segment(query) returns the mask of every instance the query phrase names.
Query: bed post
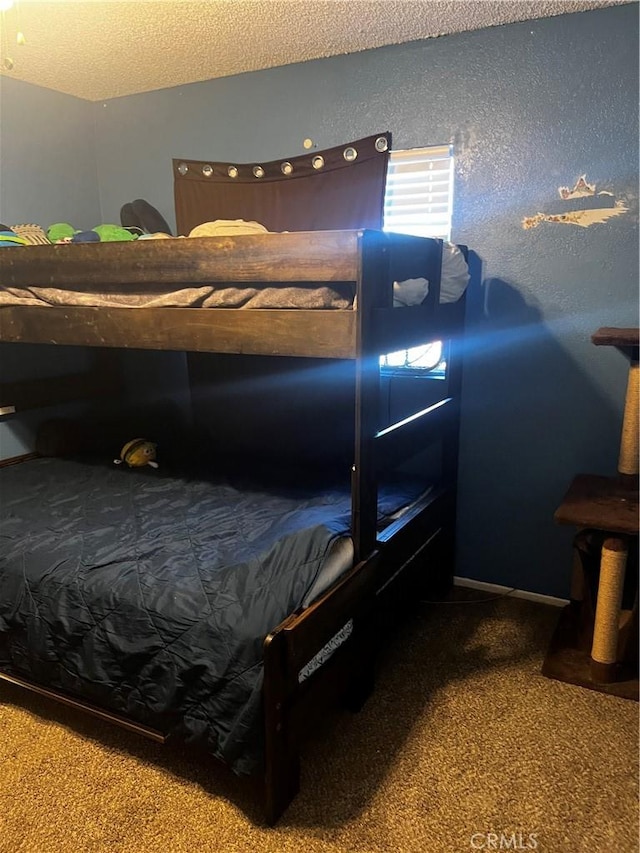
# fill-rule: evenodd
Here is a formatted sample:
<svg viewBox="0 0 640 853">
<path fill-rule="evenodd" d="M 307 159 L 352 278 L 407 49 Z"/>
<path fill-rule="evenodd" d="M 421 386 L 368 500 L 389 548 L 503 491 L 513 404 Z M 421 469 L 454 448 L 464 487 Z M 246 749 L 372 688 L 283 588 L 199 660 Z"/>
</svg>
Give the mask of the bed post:
<svg viewBox="0 0 640 853">
<path fill-rule="evenodd" d="M 393 307 L 393 293 L 390 278 L 390 257 L 387 234 L 365 230 L 359 236 L 359 264 L 356 294 L 357 305 L 354 456 L 351 484 L 352 500 L 352 530 L 355 563 L 365 560 L 377 549 L 378 469 L 375 454 L 375 437 L 379 428 L 380 412 L 380 378 L 378 336 L 376 309 Z M 349 710 L 358 712 L 374 688 L 376 659 L 372 613 L 355 621 L 353 641 L 359 649 L 359 665 L 352 677 L 343 699 L 343 705 Z"/>
<path fill-rule="evenodd" d="M 268 825 L 273 826 L 299 791 L 300 765 L 298 747 L 289 721 L 292 690 L 288 682 L 291 677 L 288 665 L 286 637 L 283 624 L 264 640 L 264 681 L 263 692 L 265 749 L 264 753 L 265 817 Z"/>
<path fill-rule="evenodd" d="M 462 382 L 463 370 L 464 325 L 467 294 L 463 294 L 452 308 L 455 313 L 455 321 L 447 344 L 448 352 L 447 357 L 448 361 L 447 374 L 449 395 L 452 399 L 454 408 L 454 422 L 443 438 L 442 453 L 442 468 L 443 480 L 448 489 L 450 497 L 449 512 L 441 534 L 442 552 L 442 569 L 437 580 L 436 594 L 447 594 L 452 586 L 455 570 L 459 456 Z M 466 247 L 460 247 L 467 259 Z"/>
<path fill-rule="evenodd" d="M 352 470 L 352 527 L 356 562 L 365 559 L 376 549 L 376 537 L 378 486 L 374 453 L 375 437 L 379 423 L 379 400 L 380 396 L 379 355 L 376 346 L 375 308 L 392 308 L 393 296 L 389 278 L 390 259 L 385 233 L 364 230 L 359 236 L 359 265 L 356 296 L 357 302 L 355 420 L 354 464 Z"/>
</svg>

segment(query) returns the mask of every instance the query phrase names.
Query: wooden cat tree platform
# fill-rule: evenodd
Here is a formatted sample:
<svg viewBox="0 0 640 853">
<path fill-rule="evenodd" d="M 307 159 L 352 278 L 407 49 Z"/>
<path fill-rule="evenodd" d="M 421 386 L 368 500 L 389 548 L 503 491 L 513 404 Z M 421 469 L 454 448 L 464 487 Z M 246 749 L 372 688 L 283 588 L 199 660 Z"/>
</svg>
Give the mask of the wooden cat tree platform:
<svg viewBox="0 0 640 853">
<path fill-rule="evenodd" d="M 595 346 L 615 346 L 629 358 L 629 371 L 617 475 L 610 477 L 581 474 L 575 477 L 555 514 L 556 522 L 575 526 L 578 530 L 574 542 L 574 561 L 570 604 L 563 611 L 542 668 L 543 675 L 628 699 L 638 699 L 638 585 L 637 568 L 639 516 L 638 498 L 640 397 L 639 392 L 639 330 L 635 328 L 601 328 L 591 337 Z"/>
</svg>

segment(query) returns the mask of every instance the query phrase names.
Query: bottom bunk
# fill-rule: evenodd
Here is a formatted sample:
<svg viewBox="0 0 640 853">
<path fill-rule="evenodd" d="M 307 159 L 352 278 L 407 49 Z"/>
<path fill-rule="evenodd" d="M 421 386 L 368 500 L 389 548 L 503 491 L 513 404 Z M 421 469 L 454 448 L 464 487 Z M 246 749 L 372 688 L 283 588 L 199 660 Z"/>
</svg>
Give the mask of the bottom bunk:
<svg viewBox="0 0 640 853">
<path fill-rule="evenodd" d="M 352 564 L 349 532 L 351 504 L 349 484 L 275 485 L 242 477 L 209 479 L 192 472 L 177 476 L 150 469 L 141 470 L 63 459 L 38 459 L 5 468 L 0 475 L 3 552 L 0 579 L 0 668 L 77 697 L 173 737 L 201 745 L 240 773 L 254 772 L 261 758 L 260 701 L 262 685 L 262 645 L 265 637 L 289 615 L 309 605 Z M 403 509 L 408 509 L 419 488 L 395 487 L 381 495 L 379 523 L 382 529 Z"/>
<path fill-rule="evenodd" d="M 181 472 L 120 467 L 93 459 L 35 458 L 0 469 L 2 552 L 0 559 L 0 677 L 78 706 L 159 740 L 195 744 L 242 774 L 264 772 L 267 783 L 267 818 L 274 823 L 296 790 L 298 745 L 315 716 L 339 695 L 359 704 L 369 685 L 372 670 L 377 599 L 410 558 L 451 522 L 444 492 L 406 482 L 381 488 L 379 502 L 380 549 L 368 560 L 354 566 L 350 527 L 351 497 L 350 484 L 312 478 L 303 486 L 284 475 L 206 477 L 192 466 Z"/>
</svg>

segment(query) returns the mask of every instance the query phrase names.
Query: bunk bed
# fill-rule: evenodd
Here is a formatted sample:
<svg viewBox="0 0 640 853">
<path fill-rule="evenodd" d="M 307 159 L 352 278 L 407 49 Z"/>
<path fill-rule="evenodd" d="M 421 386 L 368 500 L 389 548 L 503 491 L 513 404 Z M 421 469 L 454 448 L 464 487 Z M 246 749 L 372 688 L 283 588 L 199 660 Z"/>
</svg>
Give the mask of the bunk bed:
<svg viewBox="0 0 640 853">
<path fill-rule="evenodd" d="M 76 586 L 52 585 L 68 611 L 40 619 L 38 608 L 24 603 L 38 592 L 21 578 L 52 578 L 64 559 L 51 566 L 44 557 L 55 547 L 54 503 L 66 507 L 70 491 L 79 496 L 85 536 L 79 552 L 90 542 L 91 499 L 101 530 L 92 568 L 131 561 L 131 555 L 104 550 L 105 538 L 122 542 L 135 499 L 156 501 L 164 488 L 179 502 L 187 490 L 198 495 L 188 510 L 199 523 L 198 536 L 215 535 L 221 512 L 239 513 L 242 502 L 255 500 L 243 481 L 225 482 L 222 501 L 208 503 L 207 476 L 201 471 L 184 476 L 114 469 L 110 462 L 40 458 L 14 459 L 0 468 L 5 548 L 0 557 L 0 679 L 61 701 L 160 741 L 194 742 L 242 772 L 258 768 L 264 775 L 267 821 L 274 824 L 298 789 L 300 747 L 304 734 L 338 700 L 358 708 L 372 687 L 380 616 L 411 589 L 446 585 L 453 575 L 464 296 L 444 304 L 440 298 L 442 241 L 370 230 L 281 233 L 120 243 L 25 247 L 0 253 L 0 284 L 8 300 L 0 299 L 0 343 L 96 347 L 100 353 L 128 348 L 307 359 L 348 360 L 354 369 L 349 490 L 314 500 L 310 481 L 304 494 L 279 491 L 273 511 L 276 519 L 291 518 L 301 500 L 312 510 L 312 542 L 295 540 L 286 570 L 285 593 L 265 599 L 248 594 L 262 614 L 251 636 L 245 636 L 249 623 L 226 586 L 231 573 L 226 565 L 223 586 L 196 572 L 206 603 L 218 594 L 229 606 L 212 642 L 233 646 L 228 638 L 238 632 L 239 653 L 232 648 L 233 666 L 218 676 L 222 682 L 241 681 L 251 672 L 241 712 L 225 717 L 224 737 L 203 711 L 185 714 L 184 709 L 205 707 L 211 669 L 206 642 L 212 624 L 204 612 L 196 641 L 179 643 L 182 670 L 171 659 L 162 671 L 162 648 L 143 661 L 135 645 L 135 627 L 153 614 L 121 613 L 113 624 L 109 644 L 117 646 L 123 673 L 90 675 L 100 669 L 100 650 L 84 631 L 61 628 L 74 608 L 84 604 L 76 573 L 60 568 L 60 577 L 72 577 Z M 379 355 L 443 340 L 447 372 L 431 382 L 429 402 L 392 424 L 384 420 Z M 231 290 L 248 286 L 287 291 L 288 308 L 256 308 L 158 306 L 133 307 L 87 304 L 87 295 L 164 294 L 203 286 Z M 67 380 L 0 384 L 0 412 L 15 418 L 24 409 L 106 393 L 103 377 L 76 375 Z M 437 448 L 439 474 L 426 490 L 399 498 L 384 491 L 383 477 L 426 447 Z M 163 567 L 178 566 L 161 577 L 150 572 L 141 582 L 164 586 L 150 594 L 180 599 L 180 590 L 169 587 L 184 558 L 172 534 L 149 529 Z M 428 281 L 428 295 L 420 304 L 394 308 L 394 283 L 418 278 Z M 330 287 L 347 301 L 337 308 L 295 307 L 295 289 L 307 297 L 310 289 Z M 349 556 L 318 585 L 320 559 L 336 541 L 349 544 Z M 255 566 L 257 546 L 235 568 L 259 587 L 269 586 Z M 174 678 L 181 705 L 167 708 L 153 686 Z M 32 293 L 43 286 L 68 295 L 54 305 L 28 304 Z M 167 629 L 176 642 L 194 621 L 181 610 Z M 295 521 L 264 546 L 272 556 L 297 526 Z M 110 569 L 103 582 L 105 618 L 116 581 Z M 85 557 L 70 545 L 68 563 L 78 567 Z M 158 528 L 168 523 L 172 505 L 154 518 Z M 100 488 L 112 515 L 101 519 Z M 145 512 L 144 525 L 153 525 L 154 512 Z M 116 636 L 126 621 L 127 637 Z"/>
</svg>

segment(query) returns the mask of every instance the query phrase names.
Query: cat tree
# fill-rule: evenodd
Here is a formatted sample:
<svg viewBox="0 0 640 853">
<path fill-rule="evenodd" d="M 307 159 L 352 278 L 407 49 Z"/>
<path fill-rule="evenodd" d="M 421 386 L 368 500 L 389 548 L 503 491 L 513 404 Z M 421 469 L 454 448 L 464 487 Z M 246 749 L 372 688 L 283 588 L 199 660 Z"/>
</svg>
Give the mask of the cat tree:
<svg viewBox="0 0 640 853">
<path fill-rule="evenodd" d="M 611 477 L 583 474 L 576 476 L 555 514 L 556 522 L 577 527 L 578 532 L 574 540 L 574 566 L 570 603 L 564 610 L 542 669 L 543 675 L 632 699 L 638 699 L 638 586 L 637 571 L 638 537 L 639 409 L 639 330 L 635 328 L 601 328 L 591 337 L 595 346 L 614 346 L 629 358 L 629 371 L 619 455 L 617 476 Z"/>
</svg>

